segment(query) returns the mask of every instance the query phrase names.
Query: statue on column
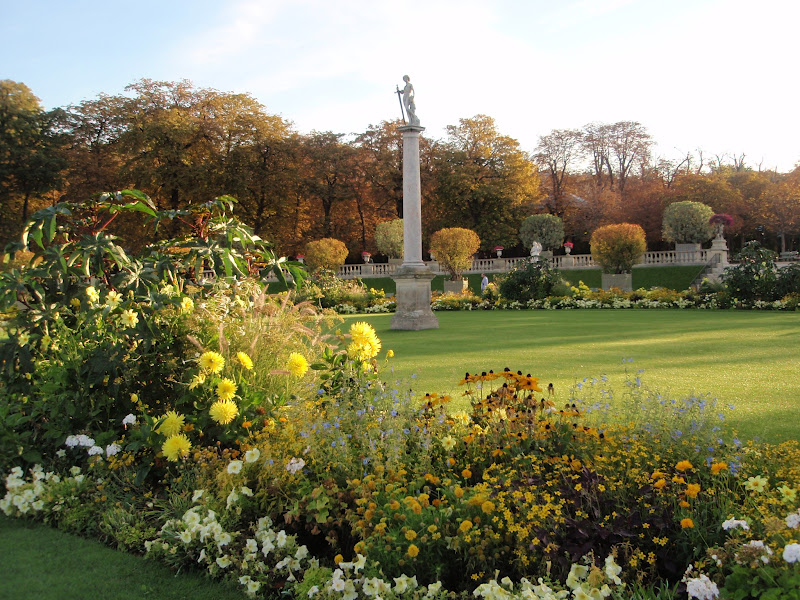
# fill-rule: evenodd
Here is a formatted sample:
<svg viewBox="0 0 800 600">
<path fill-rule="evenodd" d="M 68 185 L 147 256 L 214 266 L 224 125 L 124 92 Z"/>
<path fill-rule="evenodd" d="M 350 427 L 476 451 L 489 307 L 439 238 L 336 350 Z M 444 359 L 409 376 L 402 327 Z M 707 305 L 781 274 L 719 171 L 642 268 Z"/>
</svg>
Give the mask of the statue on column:
<svg viewBox="0 0 800 600">
<path fill-rule="evenodd" d="M 420 121 L 416 114 L 415 95 L 413 84 L 411 84 L 409 75 L 404 75 L 403 78 L 405 85 L 401 93 L 398 86 L 396 94 L 402 94 L 401 104 L 408 116 L 408 125 L 419 125 Z"/>
</svg>

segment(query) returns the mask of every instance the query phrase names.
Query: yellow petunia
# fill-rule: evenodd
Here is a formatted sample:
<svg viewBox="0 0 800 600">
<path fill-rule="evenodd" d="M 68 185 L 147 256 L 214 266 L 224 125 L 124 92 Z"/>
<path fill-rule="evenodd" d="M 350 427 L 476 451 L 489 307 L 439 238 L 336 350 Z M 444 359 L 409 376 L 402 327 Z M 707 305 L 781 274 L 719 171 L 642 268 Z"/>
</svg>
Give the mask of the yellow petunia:
<svg viewBox="0 0 800 600">
<path fill-rule="evenodd" d="M 217 401 L 213 403 L 209 410 L 209 414 L 214 421 L 222 425 L 226 425 L 232 422 L 234 418 L 238 415 L 238 407 L 233 401 L 228 400 L 226 401 Z"/>
<path fill-rule="evenodd" d="M 181 431 L 185 423 L 185 416 L 174 411 L 168 411 L 163 418 L 157 429 L 157 432 L 168 437 L 176 435 Z"/>
<path fill-rule="evenodd" d="M 253 366 L 253 362 L 251 358 L 245 353 L 240 351 L 236 355 L 237 359 L 244 369 L 248 370 L 252 370 Z"/>
<path fill-rule="evenodd" d="M 237 386 L 234 381 L 228 378 L 224 378 L 218 383 L 216 392 L 219 400 L 224 401 L 232 400 L 236 394 Z"/>
<path fill-rule="evenodd" d="M 207 372 L 216 374 L 222 371 L 226 360 L 217 352 L 209 351 L 202 354 L 199 359 L 200 368 Z"/>
<path fill-rule="evenodd" d="M 183 434 L 169 436 L 162 445 L 162 452 L 168 461 L 175 462 L 188 456 L 191 449 L 191 444 L 187 437 Z"/>
<path fill-rule="evenodd" d="M 289 355 L 287 362 L 287 369 L 291 374 L 293 376 L 299 379 L 303 377 L 309 368 L 308 363 L 305 357 L 297 352 L 294 352 Z"/>
</svg>

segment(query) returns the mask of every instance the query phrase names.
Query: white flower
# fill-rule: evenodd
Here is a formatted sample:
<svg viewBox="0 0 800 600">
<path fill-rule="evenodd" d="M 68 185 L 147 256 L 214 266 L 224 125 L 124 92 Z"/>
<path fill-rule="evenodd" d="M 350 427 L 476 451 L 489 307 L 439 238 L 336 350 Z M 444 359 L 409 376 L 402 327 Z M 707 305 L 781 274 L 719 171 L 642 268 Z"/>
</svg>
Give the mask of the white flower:
<svg viewBox="0 0 800 600">
<path fill-rule="evenodd" d="M 248 552 L 254 553 L 258 551 L 258 544 L 256 540 L 251 538 L 250 538 L 246 540 L 245 547 Z"/>
<path fill-rule="evenodd" d="M 789 514 L 785 519 L 787 526 L 792 529 L 797 529 L 800 525 L 800 511 L 796 511 L 796 512 Z"/>
<path fill-rule="evenodd" d="M 216 562 L 219 567 L 223 569 L 227 568 L 231 563 L 230 559 L 227 555 L 216 558 Z"/>
<path fill-rule="evenodd" d="M 230 474 L 240 474 L 242 467 L 242 461 L 238 460 L 233 460 L 227 467 L 227 472 Z"/>
<path fill-rule="evenodd" d="M 226 508 L 230 508 L 239 498 L 239 497 L 234 488 L 227 497 Z"/>
<path fill-rule="evenodd" d="M 204 492 L 205 491 L 201 489 L 199 490 L 195 490 L 192 497 L 192 503 L 195 503 L 200 499 Z"/>
<path fill-rule="evenodd" d="M 442 587 L 442 583 L 440 581 L 436 581 L 428 586 L 426 596 L 428 597 L 432 597 L 436 595 Z"/>
<path fill-rule="evenodd" d="M 718 586 L 705 575 L 701 573 L 700 577 L 687 580 L 687 591 L 690 598 L 696 598 L 699 600 L 715 600 L 719 595 Z"/>
<path fill-rule="evenodd" d="M 179 538 L 184 544 L 188 544 L 191 543 L 192 539 L 192 535 L 191 531 L 187 530 L 185 530 L 180 533 Z"/>
<path fill-rule="evenodd" d="M 616 564 L 613 555 L 609 555 L 605 561 L 605 566 L 604 571 L 609 580 L 613 582 L 617 585 L 621 585 L 622 581 L 618 576 L 622 571 L 622 567 Z"/>
<path fill-rule="evenodd" d="M 66 451 L 62 449 L 61 449 L 56 452 L 57 457 L 62 458 L 64 458 L 66 455 Z"/>
<path fill-rule="evenodd" d="M 118 444 L 114 443 L 113 443 L 106 446 L 105 451 L 107 457 L 113 456 L 117 454 L 121 449 L 121 448 Z"/>
<path fill-rule="evenodd" d="M 288 461 L 286 466 L 286 470 L 290 473 L 294 474 L 301 470 L 305 465 L 305 461 L 301 458 L 293 458 Z"/>
<path fill-rule="evenodd" d="M 257 581 L 252 580 L 247 583 L 247 587 L 246 590 L 249 595 L 255 595 L 261 587 L 261 583 Z"/>
<path fill-rule="evenodd" d="M 104 452 L 102 447 L 95 445 L 94 445 L 88 449 L 87 452 L 89 456 L 99 455 L 103 455 Z"/>
<path fill-rule="evenodd" d="M 742 520 L 737 520 L 732 518 L 722 523 L 722 527 L 725 531 L 729 531 L 738 527 L 740 527 L 744 530 L 750 530 L 749 526 L 746 521 Z"/>
<path fill-rule="evenodd" d="M 287 536 L 285 532 L 286 531 L 281 530 L 277 535 L 276 541 L 279 548 L 281 548 L 285 546 L 287 541 Z"/>
<path fill-rule="evenodd" d="M 320 591 L 318 586 L 314 585 L 309 590 L 307 594 L 310 599 Z"/>
<path fill-rule="evenodd" d="M 338 592 L 343 592 L 345 588 L 345 580 L 338 578 L 334 578 L 331 583 L 331 590 Z"/>
<path fill-rule="evenodd" d="M 788 563 L 794 563 L 800 561 L 800 544 L 796 543 L 792 543 L 785 546 L 783 553 L 783 559 Z"/>
<path fill-rule="evenodd" d="M 307 547 L 307 546 L 303 545 L 298 548 L 298 549 L 294 555 L 297 560 L 302 560 L 308 556 L 309 554 Z"/>
<path fill-rule="evenodd" d="M 394 589 L 395 593 L 399 594 L 403 594 L 408 588 L 409 578 L 404 574 L 397 578 L 393 578 L 395 583 L 395 587 Z"/>
<path fill-rule="evenodd" d="M 259 459 L 260 455 L 260 451 L 258 448 L 254 448 L 249 450 L 245 453 L 245 460 L 247 463 L 251 463 L 255 462 Z"/>
<path fill-rule="evenodd" d="M 125 426 L 132 425 L 130 426 L 136 425 L 137 421 L 136 415 L 132 414 L 128 414 L 123 418 L 122 423 Z"/>
<path fill-rule="evenodd" d="M 78 444 L 78 437 L 74 435 L 71 435 L 66 438 L 65 443 L 66 446 L 72 448 L 72 447 L 76 447 Z"/>
<path fill-rule="evenodd" d="M 243 496 L 252 497 L 253 495 L 253 491 L 247 486 L 242 486 L 240 490 L 240 491 Z"/>
</svg>

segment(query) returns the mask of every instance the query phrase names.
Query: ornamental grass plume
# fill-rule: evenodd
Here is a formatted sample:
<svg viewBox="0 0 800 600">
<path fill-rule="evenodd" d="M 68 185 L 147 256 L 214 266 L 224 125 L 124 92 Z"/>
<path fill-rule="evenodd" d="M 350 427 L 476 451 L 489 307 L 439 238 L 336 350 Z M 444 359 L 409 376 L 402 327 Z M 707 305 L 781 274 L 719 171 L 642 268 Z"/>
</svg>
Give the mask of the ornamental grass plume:
<svg viewBox="0 0 800 600">
<path fill-rule="evenodd" d="M 185 434 L 178 434 L 176 435 L 172 435 L 166 439 L 162 446 L 162 452 L 169 462 L 176 462 L 180 459 L 184 459 L 188 456 L 191 449 L 191 443 Z"/>
<path fill-rule="evenodd" d="M 226 425 L 232 422 L 239 412 L 236 403 L 230 400 L 220 400 L 213 403 L 209 410 L 209 413 L 212 419 L 219 424 Z"/>
</svg>

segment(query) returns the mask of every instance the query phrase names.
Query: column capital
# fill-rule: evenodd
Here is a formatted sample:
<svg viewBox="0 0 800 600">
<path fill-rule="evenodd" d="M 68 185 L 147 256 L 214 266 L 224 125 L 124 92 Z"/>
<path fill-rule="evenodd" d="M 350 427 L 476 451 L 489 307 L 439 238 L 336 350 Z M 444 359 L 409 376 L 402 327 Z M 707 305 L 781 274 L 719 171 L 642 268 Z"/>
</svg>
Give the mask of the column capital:
<svg viewBox="0 0 800 600">
<path fill-rule="evenodd" d="M 426 128 L 418 125 L 410 125 L 406 124 L 408 125 L 403 125 L 398 127 L 398 131 L 405 133 L 408 132 L 414 132 L 421 133 Z"/>
</svg>

